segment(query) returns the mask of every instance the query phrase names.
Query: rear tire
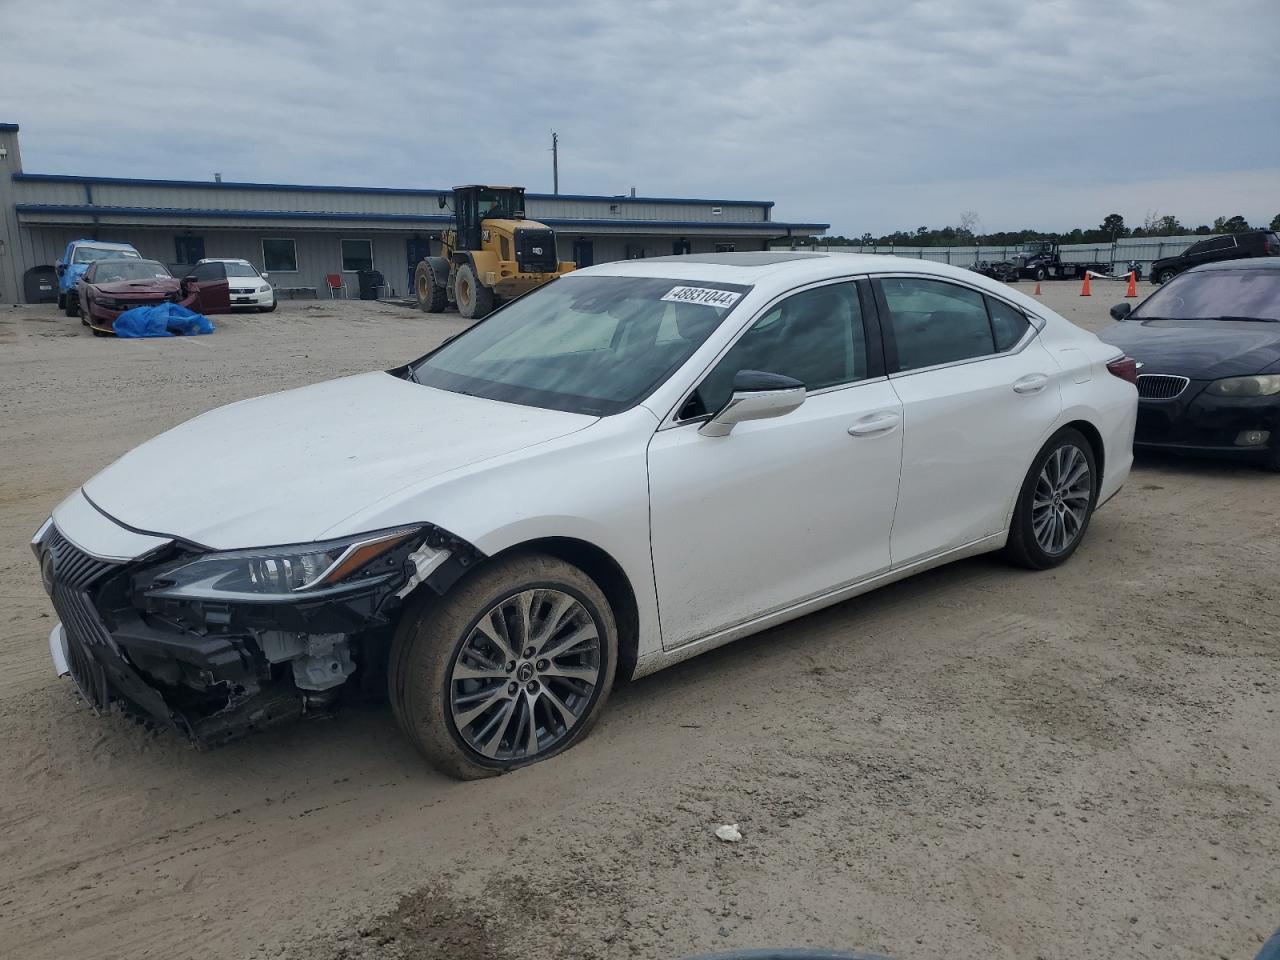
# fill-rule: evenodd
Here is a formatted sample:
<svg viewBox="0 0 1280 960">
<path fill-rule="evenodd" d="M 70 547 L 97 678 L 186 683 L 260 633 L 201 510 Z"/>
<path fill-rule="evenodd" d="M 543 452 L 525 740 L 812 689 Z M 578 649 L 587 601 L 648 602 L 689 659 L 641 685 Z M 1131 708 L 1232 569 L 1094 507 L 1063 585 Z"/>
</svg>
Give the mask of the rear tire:
<svg viewBox="0 0 1280 960">
<path fill-rule="evenodd" d="M 455 298 L 460 314 L 467 319 L 480 319 L 488 315 L 494 308 L 494 295 L 492 290 L 479 283 L 474 267 L 470 264 L 463 264 L 457 268 L 455 283 Z"/>
<path fill-rule="evenodd" d="M 1093 447 L 1080 432 L 1072 428 L 1065 428 L 1050 439 L 1036 456 L 1020 488 L 1005 549 L 1006 556 L 1011 562 L 1032 570 L 1045 570 L 1062 564 L 1075 552 L 1087 531 L 1096 502 L 1099 480 Z M 1082 466 L 1087 473 L 1076 476 Z"/>
<path fill-rule="evenodd" d="M 602 590 L 583 571 L 559 559 L 536 553 L 519 553 L 480 568 L 441 598 L 424 591 L 405 609 L 391 646 L 387 685 L 394 714 L 403 731 L 433 766 L 458 780 L 489 777 L 560 754 L 585 737 L 599 717 L 613 684 L 618 656 L 617 624 Z"/>
<path fill-rule="evenodd" d="M 445 310 L 447 303 L 447 291 L 444 283 L 437 283 L 433 269 L 426 261 L 419 263 L 415 270 L 415 290 L 418 308 L 424 312 L 431 313 L 440 313 Z"/>
<path fill-rule="evenodd" d="M 79 296 L 73 293 L 69 293 L 65 296 L 64 305 L 64 312 L 67 317 L 75 317 L 80 315 L 79 302 Z"/>
<path fill-rule="evenodd" d="M 1155 278 L 1157 284 L 1162 285 L 1170 280 L 1176 275 L 1176 271 L 1169 269 L 1161 271 Z"/>
</svg>

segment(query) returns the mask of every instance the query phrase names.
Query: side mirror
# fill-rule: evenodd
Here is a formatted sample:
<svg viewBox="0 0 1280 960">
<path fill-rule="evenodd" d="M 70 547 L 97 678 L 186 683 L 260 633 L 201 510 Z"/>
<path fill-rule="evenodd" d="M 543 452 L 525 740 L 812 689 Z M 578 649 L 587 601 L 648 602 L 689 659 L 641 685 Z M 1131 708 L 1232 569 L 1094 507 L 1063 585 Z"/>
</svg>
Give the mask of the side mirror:
<svg viewBox="0 0 1280 960">
<path fill-rule="evenodd" d="M 265 279 L 269 277 L 269 273 L 266 271 L 262 271 L 260 274 L 261 278 Z"/>
<path fill-rule="evenodd" d="M 194 274 L 183 277 L 181 282 L 185 285 L 186 284 L 194 283 L 198 282 L 196 276 Z"/>
<path fill-rule="evenodd" d="M 55 271 L 57 275 L 61 276 L 66 270 L 66 265 L 58 262 L 55 266 Z"/>
<path fill-rule="evenodd" d="M 734 375 L 731 399 L 711 419 L 699 428 L 700 435 L 711 437 L 726 437 L 739 422 L 779 417 L 791 413 L 804 402 L 806 393 L 804 383 L 789 377 L 764 371 L 742 370 Z"/>
<path fill-rule="evenodd" d="M 1131 312 L 1132 306 L 1126 302 L 1121 302 L 1112 306 L 1109 311 L 1112 318 L 1117 321 L 1121 321 L 1127 318 Z"/>
</svg>

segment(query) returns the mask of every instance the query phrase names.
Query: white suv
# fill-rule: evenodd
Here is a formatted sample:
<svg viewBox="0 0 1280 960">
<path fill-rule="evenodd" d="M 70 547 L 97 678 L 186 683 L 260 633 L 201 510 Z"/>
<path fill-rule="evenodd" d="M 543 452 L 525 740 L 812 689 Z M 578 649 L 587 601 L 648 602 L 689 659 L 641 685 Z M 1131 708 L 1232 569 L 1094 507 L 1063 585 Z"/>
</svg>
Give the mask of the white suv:
<svg viewBox="0 0 1280 960">
<path fill-rule="evenodd" d="M 224 265 L 226 275 L 229 285 L 230 306 L 234 309 L 254 308 L 263 312 L 270 312 L 276 309 L 277 302 L 273 287 L 268 281 L 266 272 L 259 272 L 255 266 L 247 260 L 234 258 L 204 258 L 196 264 L 217 263 Z"/>
<path fill-rule="evenodd" d="M 432 763 L 460 778 L 488 776 L 560 753 L 586 735 L 615 684 L 951 560 L 1002 548 L 1014 563 L 1041 570 L 1064 562 L 1081 543 L 1095 508 L 1119 491 L 1129 472 L 1137 403 L 1135 362 L 1031 299 L 966 269 L 889 257 L 760 252 L 616 262 L 576 271 L 506 305 L 433 352 L 397 369 L 343 378 L 217 408 L 132 450 L 61 504 L 32 541 L 60 623 L 49 640 L 55 664 L 99 710 L 114 699 L 207 745 L 283 718 L 325 711 L 343 688 L 385 689 L 402 728 Z"/>
</svg>

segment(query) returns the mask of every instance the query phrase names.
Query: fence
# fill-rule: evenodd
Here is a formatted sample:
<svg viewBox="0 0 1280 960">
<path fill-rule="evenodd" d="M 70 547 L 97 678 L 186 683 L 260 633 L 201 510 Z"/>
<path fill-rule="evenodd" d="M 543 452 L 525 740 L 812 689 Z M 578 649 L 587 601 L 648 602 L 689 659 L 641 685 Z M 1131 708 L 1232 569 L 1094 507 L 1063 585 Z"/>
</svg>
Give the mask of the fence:
<svg viewBox="0 0 1280 960">
<path fill-rule="evenodd" d="M 1211 234 L 1146 238 L 1124 238 L 1111 243 L 1078 244 L 1060 245 L 1059 250 L 1063 262 L 1084 263 L 1090 262 L 1111 263 L 1114 271 L 1123 272 L 1131 259 L 1143 265 L 1146 275 L 1153 260 L 1178 254 L 1191 244 L 1217 235 Z M 866 253 L 922 259 L 968 267 L 980 261 L 1010 260 L 1021 251 L 1023 244 L 914 247 L 885 245 L 819 245 L 797 249 L 825 252 Z M 786 250 L 790 245 L 775 245 Z"/>
</svg>

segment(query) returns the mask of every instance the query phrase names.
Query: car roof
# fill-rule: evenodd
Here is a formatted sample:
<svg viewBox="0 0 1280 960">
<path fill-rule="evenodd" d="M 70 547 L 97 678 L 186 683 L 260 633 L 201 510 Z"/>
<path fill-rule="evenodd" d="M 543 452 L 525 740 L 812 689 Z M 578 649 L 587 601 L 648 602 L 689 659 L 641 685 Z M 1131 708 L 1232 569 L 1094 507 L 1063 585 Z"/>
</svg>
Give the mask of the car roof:
<svg viewBox="0 0 1280 960">
<path fill-rule="evenodd" d="M 971 271 L 928 260 L 869 254 L 800 252 L 796 251 L 757 251 L 669 256 L 609 262 L 581 269 L 569 275 L 626 276 L 695 280 L 752 285 L 765 281 L 792 281 L 799 283 L 861 274 L 914 273 L 976 282 L 978 275 Z"/>
<path fill-rule="evenodd" d="M 1231 270 L 1243 270 L 1280 271 L 1280 257 L 1258 257 L 1219 261 L 1203 264 L 1188 269 L 1185 273 L 1198 273 Z"/>
<path fill-rule="evenodd" d="M 247 259 L 241 258 L 203 258 L 196 263 L 208 263 L 212 262 L 229 263 L 240 263 L 251 264 Z"/>
</svg>

